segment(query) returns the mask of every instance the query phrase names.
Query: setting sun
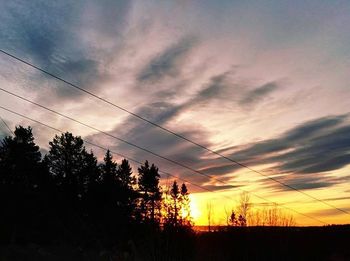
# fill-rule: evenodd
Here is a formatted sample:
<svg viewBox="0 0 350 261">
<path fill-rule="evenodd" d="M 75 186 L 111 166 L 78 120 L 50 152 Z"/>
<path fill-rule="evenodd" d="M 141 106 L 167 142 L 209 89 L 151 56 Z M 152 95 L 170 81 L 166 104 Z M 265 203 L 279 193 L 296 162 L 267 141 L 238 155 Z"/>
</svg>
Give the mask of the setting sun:
<svg viewBox="0 0 350 261">
<path fill-rule="evenodd" d="M 196 197 L 192 194 L 190 196 L 190 205 L 191 217 L 192 217 L 195 224 L 200 220 L 201 216 L 201 212 L 198 205 L 196 201 Z"/>
</svg>

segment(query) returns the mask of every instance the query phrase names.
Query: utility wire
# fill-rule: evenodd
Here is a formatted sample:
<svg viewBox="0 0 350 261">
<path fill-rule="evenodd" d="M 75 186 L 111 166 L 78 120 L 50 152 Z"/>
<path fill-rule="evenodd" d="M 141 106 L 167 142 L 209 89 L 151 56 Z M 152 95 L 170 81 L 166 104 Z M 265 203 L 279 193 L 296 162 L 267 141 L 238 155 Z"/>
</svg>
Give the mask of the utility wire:
<svg viewBox="0 0 350 261">
<path fill-rule="evenodd" d="M 14 133 L 5 121 L 0 115 L 0 118 L 3 123 L 12 135 L 15 136 L 15 134 Z"/>
<path fill-rule="evenodd" d="M 209 148 L 190 139 L 169 129 L 151 121 L 138 114 L 124 108 L 112 102 L 93 93 L 82 88 L 77 85 L 70 82 L 31 63 L 24 60 L 20 58 L 1 49 L 0 48 L 0 52 L 35 69 L 56 79 L 95 98 L 118 109 L 123 111 L 139 119 L 165 131 L 175 136 L 199 147 L 203 149 L 235 164 L 239 166 L 247 169 L 266 178 L 283 186 L 291 190 L 293 190 L 306 196 L 312 199 L 346 214 L 350 216 L 350 212 L 339 208 L 329 203 L 292 186 L 285 183 L 275 178 L 265 174 L 246 165 Z"/>
<path fill-rule="evenodd" d="M 4 89 L 0 87 L 0 91 L 2 91 L 20 99 L 44 109 L 50 112 L 77 123 L 93 130 L 100 133 L 112 138 L 129 145 L 130 146 L 146 152 L 152 155 L 167 161 L 171 163 L 182 167 L 198 174 L 206 177 L 210 179 L 213 179 L 222 183 L 226 185 L 228 185 L 232 186 L 232 184 L 211 176 L 199 170 L 197 170 L 187 165 L 154 152 L 147 148 L 145 148 L 114 135 L 102 130 L 76 119 L 42 105 L 38 103 L 19 95 Z"/>
<path fill-rule="evenodd" d="M 82 138 L 83 142 L 92 146 L 96 147 L 105 151 L 109 150 L 112 154 L 117 155 L 128 160 L 141 165 L 143 164 L 142 162 L 125 155 L 112 150 L 106 148 L 102 146 Z M 61 133 L 64 133 L 64 131 L 44 123 L 36 120 L 24 115 L 11 110 L 4 107 L 0 106 L 1 109 L 5 110 L 14 114 L 18 116 L 20 116 L 26 119 L 34 122 L 51 129 Z M 201 189 L 209 192 L 213 192 L 216 193 L 216 191 L 212 190 L 191 182 L 186 179 L 179 177 L 167 172 L 160 170 L 159 171 L 159 172 L 169 176 L 173 177 L 182 181 L 188 183 Z"/>
<path fill-rule="evenodd" d="M 4 110 L 12 113 L 39 124 L 60 132 L 62 132 L 62 131 L 49 125 L 37 120 L 36 120 L 24 115 L 9 109 L 2 106 L 0 106 L 0 108 Z M 279 205 L 283 208 L 308 218 L 326 225 L 327 223 L 309 215 L 300 212 L 296 210 L 283 205 Z M 276 204 L 277 203 L 270 200 L 256 194 L 250 191 L 245 190 L 238 187 L 236 187 L 237 189 L 250 194 L 264 201 L 268 202 L 272 204 Z M 195 186 L 201 188 L 210 192 L 212 192 L 216 193 L 217 192 L 196 184 L 195 185 Z M 94 144 L 88 141 L 85 143 L 98 147 L 102 149 L 106 149 L 105 148 L 99 145 Z M 169 175 L 175 177 L 177 177 L 167 172 L 162 171 L 164 174 Z M 187 181 L 189 180 L 181 179 L 182 180 L 189 183 L 194 185 L 194 183 Z M 140 164 L 142 164 L 141 162 L 134 160 L 132 160 Z M 117 153 L 116 154 L 121 156 L 123 157 L 124 155 Z M 71 120 L 75 121 L 74 119 Z M 110 151 L 113 153 L 115 152 Z M 232 200 L 231 197 L 230 200 Z"/>
</svg>

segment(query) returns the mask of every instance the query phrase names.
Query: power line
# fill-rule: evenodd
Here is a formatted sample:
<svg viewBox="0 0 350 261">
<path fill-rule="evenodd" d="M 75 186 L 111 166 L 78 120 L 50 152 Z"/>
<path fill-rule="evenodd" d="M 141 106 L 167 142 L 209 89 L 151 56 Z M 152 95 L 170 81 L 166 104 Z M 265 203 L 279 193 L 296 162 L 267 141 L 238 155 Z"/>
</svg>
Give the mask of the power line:
<svg viewBox="0 0 350 261">
<path fill-rule="evenodd" d="M 292 208 L 277 203 L 256 194 L 250 191 L 245 190 L 238 187 L 237 188 L 237 189 L 250 194 L 258 198 L 271 204 L 274 204 L 279 205 L 283 208 L 290 211 L 294 212 L 300 215 L 308 218 L 323 224 L 327 226 L 327 223 L 321 220 L 306 214 L 298 211 Z M 4 110 L 34 122 L 51 129 L 59 132 L 64 133 L 63 131 L 57 128 L 51 126 L 47 124 L 29 117 L 4 107 L 0 105 L 0 108 Z M 188 183 L 201 189 L 205 190 L 209 192 L 217 193 L 218 192 L 204 187 L 200 185 L 194 183 L 182 178 L 176 176 L 168 172 L 162 171 L 160 170 L 158 171 L 162 173 L 173 177 Z M 112 153 L 118 155 L 136 163 L 141 164 L 142 164 L 142 162 L 126 156 L 117 152 L 109 150 L 112 152 Z M 86 143 L 104 150 L 107 151 L 108 149 L 102 146 L 83 139 L 82 140 Z M 226 198 L 230 200 L 232 200 L 233 199 L 224 195 L 219 195 Z"/>
<path fill-rule="evenodd" d="M 14 133 L 5 121 L 0 115 L 0 118 L 3 123 L 9 131 L 14 137 L 15 134 Z"/>
<path fill-rule="evenodd" d="M 93 130 L 100 133 L 117 140 L 126 144 L 133 147 L 146 152 L 152 155 L 167 161 L 173 164 L 180 166 L 198 174 L 206 177 L 210 179 L 214 179 L 222 183 L 228 185 L 232 185 L 215 177 L 211 176 L 182 163 L 159 154 L 150 150 L 150 149 L 142 147 L 117 136 L 111 134 L 107 132 L 85 123 L 81 121 L 66 115 L 55 110 L 51 109 L 36 102 L 30 100 L 24 97 L 9 91 L 2 88 L 0 88 L 0 91 L 2 91 L 20 99 L 37 106 L 57 115 L 77 123 Z"/>
<path fill-rule="evenodd" d="M 143 164 L 143 163 L 137 160 L 120 153 L 114 151 L 106 148 L 95 143 L 89 141 L 85 139 L 82 139 L 85 143 L 90 145 L 101 149 L 105 151 L 109 150 L 111 153 L 119 156 L 139 164 Z M 24 115 L 11 110 L 4 107 L 0 106 L 0 108 L 7 111 L 17 115 L 34 122 L 61 133 L 65 132 L 61 130 L 44 123 L 36 120 Z M 191 182 L 186 179 L 179 177 L 167 172 L 160 170 L 159 171 L 159 172 L 169 176 L 171 176 L 178 179 L 204 190 L 215 193 L 217 191 L 212 190 Z"/>
<path fill-rule="evenodd" d="M 306 196 L 312 199 L 346 214 L 350 216 L 350 212 L 339 208 L 325 201 L 311 195 L 303 191 L 285 183 L 275 178 L 265 174 L 246 165 L 224 155 L 211 149 L 188 138 L 169 129 L 151 121 L 145 118 L 138 114 L 126 109 L 95 94 L 80 87 L 79 86 L 68 81 L 35 65 L 20 58 L 1 49 L 0 50 L 1 52 L 6 55 L 31 67 L 58 80 L 63 82 L 68 85 L 85 93 L 105 103 L 110 105 L 131 115 L 145 122 L 163 130 L 175 136 L 199 147 L 203 149 L 235 164 L 239 166 L 247 169 L 266 178 L 283 186 L 291 190 L 293 190 Z"/>
</svg>

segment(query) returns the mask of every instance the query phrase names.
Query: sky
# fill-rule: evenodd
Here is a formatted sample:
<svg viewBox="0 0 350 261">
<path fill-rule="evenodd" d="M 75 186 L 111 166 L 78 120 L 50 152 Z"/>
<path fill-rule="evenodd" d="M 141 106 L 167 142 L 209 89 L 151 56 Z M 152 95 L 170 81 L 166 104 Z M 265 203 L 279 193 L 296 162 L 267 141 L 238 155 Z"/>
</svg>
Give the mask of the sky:
<svg viewBox="0 0 350 261">
<path fill-rule="evenodd" d="M 241 163 L 350 213 L 350 1 L 278 1 L 150 0 L 24 1 L 15 0 L 3 2 L 0 12 L 0 48 L 120 106 Z M 298 192 L 294 191 L 248 169 L 241 167 L 142 121 L 0 53 L 0 87 L 29 99 L 164 156 L 187 165 L 212 177 L 202 176 L 68 120 L 0 91 L 0 105 L 60 129 L 72 132 L 90 141 L 141 161 L 148 159 L 162 170 L 201 186 L 203 190 L 188 183 L 191 194 L 193 216 L 197 226 L 206 224 L 207 204 L 213 205 L 213 224 L 225 224 L 225 210 L 234 208 L 242 191 L 249 191 L 254 208 L 268 207 L 271 202 L 332 224 L 350 223 L 350 216 Z M 17 125 L 31 126 L 44 155 L 49 149 L 48 142 L 57 132 L 1 109 L 0 115 L 12 129 Z M 323 224 L 292 211 L 298 225 L 321 225 Z M 0 138 L 9 135 L 9 129 L 0 121 Z M 162 174 L 162 185 L 170 184 L 174 178 Z M 105 151 L 91 147 L 100 160 Z"/>
</svg>

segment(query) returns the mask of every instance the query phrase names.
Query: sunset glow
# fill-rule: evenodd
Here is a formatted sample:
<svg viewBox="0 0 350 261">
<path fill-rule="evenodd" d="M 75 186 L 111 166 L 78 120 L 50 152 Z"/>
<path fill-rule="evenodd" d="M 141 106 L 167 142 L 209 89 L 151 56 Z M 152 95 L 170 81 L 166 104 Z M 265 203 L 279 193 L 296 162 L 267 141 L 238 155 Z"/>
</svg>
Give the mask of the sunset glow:
<svg viewBox="0 0 350 261">
<path fill-rule="evenodd" d="M 58 132 L 10 112 L 14 111 L 61 130 L 69 131 L 89 141 L 141 162 L 147 160 L 159 167 L 163 189 L 173 180 L 187 184 L 190 195 L 191 214 L 196 225 L 208 225 L 208 204 L 212 205 L 212 225 L 226 225 L 228 212 L 237 208 L 241 192 L 251 192 L 252 213 L 277 204 L 285 212 L 293 215 L 299 226 L 350 223 L 350 5 L 348 1 L 258 1 L 250 4 L 245 1 L 140 1 L 94 1 L 63 3 L 66 1 L 3 1 L 1 9 L 0 39 L 1 49 L 80 87 L 84 92 L 43 73 L 4 53 L 0 53 L 0 107 L 0 115 L 12 130 L 18 125 L 32 126 L 34 135 L 43 155 L 49 151 L 49 142 Z M 25 101 L 18 95 L 82 122 L 80 124 Z M 103 149 L 86 144 L 101 162 L 105 153 Z M 4 124 L 0 122 L 0 139 L 11 134 Z M 135 175 L 139 165 L 131 162 Z M 119 162 L 123 157 L 117 154 L 113 156 Z"/>
</svg>

